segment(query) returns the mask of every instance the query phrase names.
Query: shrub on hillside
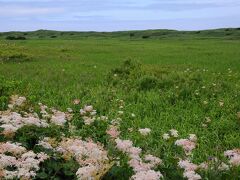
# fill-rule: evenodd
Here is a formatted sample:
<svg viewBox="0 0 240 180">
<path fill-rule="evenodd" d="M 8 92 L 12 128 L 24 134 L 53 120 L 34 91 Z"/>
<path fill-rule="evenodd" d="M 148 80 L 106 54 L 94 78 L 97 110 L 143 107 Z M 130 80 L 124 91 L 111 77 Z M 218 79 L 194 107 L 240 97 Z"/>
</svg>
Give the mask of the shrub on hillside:
<svg viewBox="0 0 240 180">
<path fill-rule="evenodd" d="M 26 40 L 26 37 L 22 36 L 8 36 L 7 35 L 6 40 Z"/>
</svg>

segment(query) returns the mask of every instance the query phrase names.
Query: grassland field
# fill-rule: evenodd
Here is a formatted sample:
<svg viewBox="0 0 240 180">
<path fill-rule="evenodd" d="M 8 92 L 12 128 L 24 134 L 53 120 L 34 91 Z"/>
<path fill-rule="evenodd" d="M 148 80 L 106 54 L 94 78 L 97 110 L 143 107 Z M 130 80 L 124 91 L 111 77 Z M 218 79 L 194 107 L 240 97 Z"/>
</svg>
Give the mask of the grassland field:
<svg viewBox="0 0 240 180">
<path fill-rule="evenodd" d="M 182 150 L 174 145 L 174 140 L 166 141 L 161 136 L 172 128 L 178 130 L 180 138 L 185 138 L 192 133 L 198 137 L 197 146 L 193 151 L 191 158 L 194 163 L 200 163 L 206 161 L 211 161 L 211 158 L 216 157 L 227 164 L 227 158 L 223 156 L 224 151 L 240 147 L 240 118 L 237 114 L 240 110 L 240 41 L 236 39 L 207 38 L 203 39 L 185 38 L 144 39 L 92 37 L 84 38 L 73 39 L 32 39 L 13 41 L 0 39 L 0 79 L 1 110 L 6 109 L 8 97 L 13 94 L 18 94 L 26 97 L 32 105 L 40 102 L 63 111 L 70 107 L 78 112 L 77 107 L 71 102 L 78 97 L 81 101 L 81 105 L 90 104 L 96 109 L 98 114 L 113 119 L 117 117 L 118 105 L 117 99 L 121 99 L 125 102 L 120 129 L 122 138 L 132 140 L 135 145 L 142 148 L 143 152 L 150 153 L 162 159 L 164 165 L 157 167 L 166 179 L 182 179 L 182 170 L 177 167 L 177 158 L 184 156 Z M 107 126 L 98 124 L 93 126 L 79 125 L 76 134 L 84 138 L 91 137 L 95 142 L 100 141 L 111 154 L 115 153 L 111 147 L 111 143 L 105 133 Z M 240 179 L 240 169 L 236 168 L 228 171 L 220 172 L 215 169 L 199 172 L 203 179 Z M 128 179 L 134 173 L 127 165 L 126 157 L 121 160 L 121 166 L 114 165 L 104 178 L 109 179 Z M 151 134 L 145 137 L 138 133 L 138 128 L 151 128 Z M 78 117 L 74 117 L 76 121 L 80 121 Z M 130 114 L 135 114 L 134 119 Z M 211 120 L 206 122 L 206 118 Z M 128 128 L 132 128 L 131 133 Z"/>
</svg>

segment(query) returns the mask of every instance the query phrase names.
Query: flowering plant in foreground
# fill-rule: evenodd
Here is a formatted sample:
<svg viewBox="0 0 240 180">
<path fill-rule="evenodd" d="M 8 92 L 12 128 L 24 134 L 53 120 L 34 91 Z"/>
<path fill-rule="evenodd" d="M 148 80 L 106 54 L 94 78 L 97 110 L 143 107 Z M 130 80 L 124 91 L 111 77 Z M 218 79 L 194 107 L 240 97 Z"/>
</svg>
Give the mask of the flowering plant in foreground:
<svg viewBox="0 0 240 180">
<path fill-rule="evenodd" d="M 28 151 L 18 143 L 15 143 L 8 142 L 4 143 L 0 143 L 0 178 L 12 179 L 16 178 L 23 179 L 30 179 L 36 176 L 36 172 L 37 170 L 38 172 L 40 163 L 44 161 L 50 157 L 46 154 L 41 152 L 42 153 L 35 153 L 32 151 Z M 9 170 L 9 167 L 14 167 L 14 170 Z M 6 155 L 6 153 L 10 154 L 12 155 Z"/>
<path fill-rule="evenodd" d="M 158 180 L 164 177 L 159 170 L 159 165 L 164 166 L 161 159 L 151 154 L 143 148 L 134 146 L 134 141 L 121 138 L 121 124 L 124 120 L 124 114 L 115 113 L 120 117 L 108 121 L 108 116 L 97 116 L 97 112 L 92 105 L 85 106 L 78 112 L 74 111 L 70 108 L 67 108 L 67 112 L 62 112 L 39 103 L 40 110 L 39 115 L 31 109 L 27 112 L 22 111 L 21 108 L 26 109 L 26 98 L 17 96 L 13 96 L 10 102 L 9 109 L 5 111 L 0 111 L 0 125 L 1 129 L 0 133 L 5 136 L 4 142 L 0 142 L 0 179 L 30 179 L 37 178 L 38 173 L 46 162 L 54 160 L 59 156 L 66 162 L 73 160 L 76 168 L 73 173 L 76 178 L 85 180 L 92 179 L 101 179 L 112 167 L 115 164 L 112 159 L 117 159 L 120 151 L 127 159 L 126 163 L 134 173 L 129 175 L 130 179 L 141 180 Z M 178 163 L 174 163 L 174 166 L 179 167 L 183 172 L 182 176 L 187 179 L 192 180 L 197 180 L 201 179 L 201 171 L 212 171 L 215 165 L 217 172 L 227 171 L 240 166 L 240 150 L 236 149 L 225 151 L 224 154 L 229 160 L 229 162 L 223 162 L 214 157 L 199 164 L 193 163 L 193 151 L 197 146 L 198 137 L 194 134 L 189 134 L 189 137 L 184 139 L 176 139 L 180 136 L 176 129 L 172 129 L 167 133 L 163 134 L 162 138 L 166 140 L 170 138 L 175 141 L 175 145 L 181 147 L 184 151 L 184 155 L 177 154 Z M 108 152 L 100 142 L 95 142 L 90 138 L 84 139 L 74 134 L 77 130 L 77 126 L 74 126 L 72 118 L 75 112 L 80 116 L 79 120 L 84 128 L 96 128 L 94 121 L 104 122 L 105 129 L 101 131 L 109 136 L 107 143 L 113 145 L 115 150 L 110 158 Z M 26 126 L 29 128 L 33 126 L 42 130 L 53 127 L 57 127 L 64 131 L 60 133 L 59 137 L 51 136 L 41 136 L 37 137 L 38 141 L 31 148 L 23 142 L 22 144 L 15 142 L 15 134 L 19 135 L 19 131 Z M 147 136 L 152 130 L 148 128 L 138 129 L 138 135 Z M 130 126 L 127 132 L 133 132 L 135 128 Z M 120 101 L 122 106 L 124 105 L 123 101 Z M 34 151 L 40 147 L 40 151 Z M 166 141 L 167 144 L 173 141 Z"/>
</svg>

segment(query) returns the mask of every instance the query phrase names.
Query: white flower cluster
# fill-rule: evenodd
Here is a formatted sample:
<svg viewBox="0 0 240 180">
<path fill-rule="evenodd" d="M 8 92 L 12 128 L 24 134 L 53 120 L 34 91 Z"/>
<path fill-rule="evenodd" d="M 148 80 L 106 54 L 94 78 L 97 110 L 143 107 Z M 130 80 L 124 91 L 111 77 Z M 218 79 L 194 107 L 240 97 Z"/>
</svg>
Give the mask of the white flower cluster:
<svg viewBox="0 0 240 180">
<path fill-rule="evenodd" d="M 30 179 L 36 176 L 36 172 L 40 169 L 39 167 L 40 163 L 44 161 L 49 158 L 46 154 L 41 152 L 37 154 L 32 151 L 28 151 L 18 143 L 15 143 L 8 142 L 4 143 L 0 143 L 0 179 L 16 179 L 14 178 L 23 179 Z M 15 170 L 9 170 L 9 167 L 13 168 Z M 11 155 L 8 154 L 10 153 Z"/>
<path fill-rule="evenodd" d="M 201 176 L 195 172 L 198 168 L 198 165 L 192 163 L 188 160 L 181 160 L 178 162 L 178 166 L 183 169 L 184 169 L 184 171 L 183 176 L 189 180 L 200 180 L 201 178 Z"/>
<path fill-rule="evenodd" d="M 34 125 L 40 127 L 47 127 L 50 125 L 44 120 L 40 120 L 40 119 L 35 117 L 31 114 L 28 114 L 28 117 L 24 117 L 20 114 L 15 112 L 5 111 L 4 112 L 0 112 L 0 124 L 1 122 L 0 128 L 3 128 L 3 130 L 2 134 L 6 135 L 4 136 L 9 136 L 14 135 L 15 132 L 22 127 L 26 125 Z"/>
<path fill-rule="evenodd" d="M 230 159 L 229 162 L 232 166 L 240 166 L 240 149 L 235 149 L 233 150 L 229 150 L 224 152 L 224 155 Z"/>
<path fill-rule="evenodd" d="M 20 95 L 20 97 L 17 95 L 12 95 L 10 98 L 10 104 L 8 105 L 9 109 L 13 109 L 15 107 L 19 107 L 23 105 L 26 101 L 26 98 L 25 97 L 21 97 Z"/>
<path fill-rule="evenodd" d="M 175 142 L 175 145 L 182 147 L 184 150 L 186 155 L 190 155 L 192 151 L 192 150 L 196 148 L 196 143 L 197 139 L 196 135 L 192 134 L 189 135 L 191 136 L 187 139 L 180 139 Z"/>
<path fill-rule="evenodd" d="M 26 99 L 25 97 L 20 97 L 16 95 L 15 95 L 11 97 L 11 100 L 9 106 L 12 108 L 10 108 L 6 111 L 0 111 L 0 126 L 3 130 L 1 133 L 4 135 L 9 137 L 14 135 L 16 131 L 24 126 L 29 125 L 33 125 L 39 127 L 48 127 L 51 123 L 56 125 L 63 126 L 67 121 L 71 119 L 72 115 L 70 113 L 66 113 L 52 109 L 52 113 L 51 114 L 47 112 L 48 107 L 39 103 L 40 108 L 40 112 L 43 118 L 44 119 L 40 119 L 37 113 L 31 113 L 23 112 L 19 113 L 13 111 L 15 106 L 22 106 Z"/>
<path fill-rule="evenodd" d="M 151 129 L 147 128 L 143 128 L 145 129 L 139 129 L 140 134 L 144 136 L 147 136 L 149 133 L 150 135 Z"/>
<path fill-rule="evenodd" d="M 96 110 L 93 109 L 93 106 L 89 105 L 90 106 L 84 106 L 84 108 L 82 109 L 80 109 L 80 114 L 83 118 L 85 125 L 91 125 L 96 119 Z"/>
<path fill-rule="evenodd" d="M 136 174 L 132 176 L 131 179 L 138 180 L 157 180 L 163 177 L 160 171 L 154 171 L 153 169 L 155 168 L 162 163 L 161 159 L 160 159 L 157 157 L 150 155 L 145 155 L 143 160 L 140 156 L 142 149 L 138 147 L 134 147 L 132 141 L 128 140 L 122 140 L 118 138 L 115 140 L 117 149 L 122 152 L 127 154 L 130 159 L 128 163 L 129 163 L 130 167 L 132 167 L 135 173 Z"/>
<path fill-rule="evenodd" d="M 67 138 L 62 140 L 56 149 L 56 151 L 60 152 L 65 156 L 69 155 L 75 158 L 75 160 L 79 163 L 80 167 L 77 172 L 76 174 L 79 179 L 83 180 L 91 178 L 95 178 L 104 174 L 106 170 L 106 169 L 110 168 L 109 161 L 107 154 L 107 151 L 104 150 L 102 146 L 91 141 L 84 141 L 80 139 L 73 139 Z"/>
<path fill-rule="evenodd" d="M 97 144 L 89 140 L 90 141 L 84 141 L 80 139 L 74 138 L 63 138 L 63 140 L 59 143 L 58 143 L 52 139 L 45 137 L 43 140 L 39 141 L 38 145 L 40 145 L 47 149 L 51 149 L 55 152 L 57 152 L 61 153 L 64 158 L 67 159 L 71 157 L 75 157 L 73 158 L 79 163 L 80 167 L 77 172 L 76 174 L 79 179 L 84 180 L 93 179 L 97 177 L 99 177 L 105 174 L 106 172 L 111 166 L 107 153 L 100 144 Z"/>
</svg>

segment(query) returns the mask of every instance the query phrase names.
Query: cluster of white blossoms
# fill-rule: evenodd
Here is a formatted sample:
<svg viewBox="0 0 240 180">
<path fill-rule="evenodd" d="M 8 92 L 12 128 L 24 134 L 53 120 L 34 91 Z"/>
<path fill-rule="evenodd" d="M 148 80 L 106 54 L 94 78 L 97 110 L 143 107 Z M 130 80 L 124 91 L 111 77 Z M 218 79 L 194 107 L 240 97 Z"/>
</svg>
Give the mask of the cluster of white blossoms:
<svg viewBox="0 0 240 180">
<path fill-rule="evenodd" d="M 40 127 L 47 127 L 50 125 L 44 120 L 42 120 L 37 117 L 33 117 L 35 116 L 32 114 L 27 114 L 27 117 L 24 117 L 20 114 L 16 112 L 12 112 L 8 110 L 9 111 L 4 111 L 0 112 L 0 128 L 4 129 L 3 130 L 1 133 L 6 136 L 13 136 L 17 130 L 26 125 L 34 125 Z"/>
<path fill-rule="evenodd" d="M 61 142 L 57 142 L 53 139 L 46 137 L 43 140 L 39 141 L 38 145 L 40 145 L 47 149 L 51 149 L 55 152 L 57 152 L 61 153 L 63 157 L 67 160 L 72 157 L 77 161 L 80 167 L 76 173 L 77 177 L 82 180 L 95 179 L 104 175 L 108 169 L 112 166 L 110 161 L 107 155 L 107 151 L 105 150 L 101 144 L 97 144 L 90 140 L 88 141 L 84 141 L 78 138 L 63 138 Z"/>
<path fill-rule="evenodd" d="M 171 137 L 176 138 L 179 136 L 178 133 L 179 132 L 175 129 L 171 129 L 170 131 L 169 129 L 169 133 L 164 133 L 162 137 L 163 137 L 164 140 L 167 140 L 171 138 Z"/>
<path fill-rule="evenodd" d="M 10 103 L 8 105 L 9 109 L 13 109 L 15 107 L 20 107 L 26 102 L 26 98 L 21 96 L 16 95 L 12 95 L 10 98 Z"/>
<path fill-rule="evenodd" d="M 99 179 L 105 175 L 107 171 L 111 168 L 113 164 L 108 156 L 108 152 L 103 147 L 100 143 L 95 143 L 91 140 L 83 140 L 79 137 L 65 138 L 63 135 L 60 142 L 53 138 L 45 137 L 39 141 L 37 145 L 39 145 L 56 153 L 61 155 L 66 160 L 74 158 L 79 165 L 79 169 L 76 173 L 77 178 L 82 180 Z M 97 112 L 90 104 L 79 110 L 85 125 L 91 125 L 96 119 L 109 122 L 106 134 L 110 135 L 110 140 L 115 146 L 117 150 L 127 155 L 128 159 L 128 164 L 134 172 L 131 178 L 133 180 L 158 180 L 164 177 L 161 172 L 156 170 L 162 163 L 161 159 L 150 154 L 143 154 L 141 147 L 134 147 L 132 140 L 122 140 L 120 137 L 120 127 L 122 119 L 121 117 L 108 121 L 108 116 L 97 116 Z M 69 130 L 76 128 L 70 121 L 74 113 L 71 108 L 67 108 L 67 112 L 62 112 L 39 103 L 40 109 L 40 116 L 29 109 L 29 113 L 21 111 L 19 107 L 25 107 L 26 101 L 26 97 L 20 97 L 15 95 L 11 97 L 8 111 L 0 111 L 0 122 L 1 134 L 7 137 L 13 137 L 16 131 L 22 127 L 28 125 L 34 125 L 38 127 L 48 127 L 52 124 L 62 126 L 68 123 Z M 49 158 L 44 152 L 36 153 L 29 151 L 19 143 L 3 142 L 0 145 L 0 179 L 31 179 L 35 177 L 41 162 Z M 197 137 L 195 134 L 189 134 L 189 137 L 185 139 L 177 139 L 179 135 L 177 129 L 172 129 L 167 133 L 163 134 L 163 139 L 167 140 L 171 138 L 175 141 L 175 145 L 181 147 L 184 151 L 184 157 L 178 161 L 178 166 L 183 170 L 183 177 L 189 180 L 198 180 L 202 177 L 196 172 L 200 170 L 211 170 L 213 162 L 219 171 L 227 171 L 231 167 L 240 166 L 240 149 L 224 151 L 224 155 L 229 158 L 229 162 L 226 164 L 220 161 L 216 158 L 209 163 L 207 161 L 198 165 L 191 162 L 192 152 L 196 147 Z M 152 131 L 149 128 L 137 129 L 141 135 L 146 136 Z M 118 100 L 119 104 L 119 109 L 123 109 L 125 104 L 123 100 Z M 123 111 L 117 111 L 116 115 L 123 116 Z M 77 105 L 80 103 L 80 100 L 76 99 L 73 104 Z M 129 133 L 133 131 L 133 128 L 128 128 Z M 131 117 L 136 117 L 135 114 Z"/>
<path fill-rule="evenodd" d="M 0 133 L 2 134 L 9 137 L 14 135 L 16 131 L 24 126 L 28 126 L 33 125 L 39 127 L 47 127 L 51 124 L 62 126 L 69 120 L 72 118 L 72 114 L 68 112 L 64 112 L 58 111 L 52 108 L 50 114 L 48 111 L 47 113 L 48 107 L 39 103 L 40 109 L 40 113 L 42 117 L 40 119 L 37 113 L 33 113 L 32 110 L 28 110 L 32 113 L 25 112 L 19 111 L 21 112 L 15 112 L 15 107 L 19 106 L 23 106 L 26 101 L 26 97 L 19 97 L 16 95 L 13 96 L 11 96 L 11 100 L 9 105 L 9 109 L 5 111 L 0 111 L 0 127 L 4 130 Z"/>
<path fill-rule="evenodd" d="M 199 167 L 199 166 L 193 163 L 188 159 L 184 160 L 180 159 L 178 163 L 178 166 L 183 169 L 184 169 L 183 177 L 187 178 L 189 180 L 197 180 L 201 179 L 201 176 L 195 172 Z M 188 156 L 192 154 L 192 150 L 196 148 L 196 146 L 197 136 L 194 134 L 189 134 L 189 138 L 187 139 L 180 139 L 175 141 L 175 145 L 182 147 L 186 155 Z"/>
<path fill-rule="evenodd" d="M 85 125 L 91 125 L 96 119 L 96 112 L 97 114 L 96 110 L 93 109 L 93 106 L 89 105 L 88 106 L 84 106 L 84 108 L 82 109 L 80 109 L 80 114 L 82 117 L 84 121 Z"/>
<path fill-rule="evenodd" d="M 146 136 L 149 134 L 150 134 L 151 130 L 152 129 L 146 128 L 142 129 L 137 130 L 139 131 L 141 135 Z"/>
<path fill-rule="evenodd" d="M 200 180 L 201 178 L 201 176 L 195 172 L 198 168 L 198 165 L 197 165 L 193 163 L 188 160 L 181 160 L 178 162 L 178 166 L 183 169 L 184 169 L 183 177 L 187 178 L 189 180 Z"/>
<path fill-rule="evenodd" d="M 30 179 L 35 177 L 36 176 L 36 172 L 40 169 L 39 164 L 49 158 L 46 154 L 42 152 L 37 154 L 32 151 L 28 151 L 18 143 L 15 143 L 7 142 L 5 143 L 0 143 L 0 179 L 17 179 L 15 178 L 22 179 Z M 12 169 L 14 170 L 9 170 Z"/>
<path fill-rule="evenodd" d="M 230 159 L 229 162 L 231 166 L 240 166 L 240 149 L 235 149 L 233 150 L 229 150 L 224 152 L 224 155 Z"/>
<path fill-rule="evenodd" d="M 141 158 L 140 153 L 141 155 L 142 149 L 138 147 L 134 147 L 132 141 L 128 140 L 122 140 L 118 138 L 116 139 L 115 140 L 116 144 L 116 148 L 120 151 L 128 155 L 129 159 L 129 161 L 128 163 L 135 173 L 131 178 L 131 179 L 140 180 L 157 180 L 164 176 L 160 173 L 161 172 L 152 170 L 162 163 L 161 159 L 152 155 L 145 155 L 144 158 Z"/>
<path fill-rule="evenodd" d="M 196 144 L 197 138 L 195 134 L 190 134 L 188 139 L 182 139 L 176 140 L 175 145 L 182 147 L 186 155 L 190 155 L 192 151 L 192 150 L 196 148 Z"/>
<path fill-rule="evenodd" d="M 106 132 L 116 144 L 116 148 L 123 153 L 127 155 L 129 159 L 128 163 L 135 173 L 131 178 L 131 179 L 136 180 L 158 180 L 163 177 L 160 171 L 155 171 L 154 169 L 163 162 L 162 161 L 162 160 L 157 157 L 154 156 L 149 154 L 142 157 L 141 155 L 142 153 L 142 149 L 138 147 L 134 147 L 132 141 L 130 140 L 123 140 L 119 138 L 119 136 L 121 132 L 119 130 L 122 119 L 118 117 L 117 119 L 112 120 Z M 143 128 L 145 129 L 139 129 L 139 132 L 144 136 L 148 135 L 151 131 L 151 129 L 147 128 Z M 122 100 L 117 100 L 120 106 L 118 107 L 123 110 L 124 105 L 124 101 Z M 118 111 L 118 115 L 122 115 L 124 111 Z M 135 115 L 131 117 L 135 117 Z"/>
</svg>

